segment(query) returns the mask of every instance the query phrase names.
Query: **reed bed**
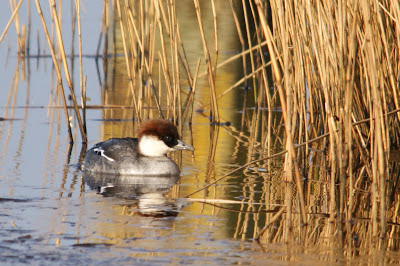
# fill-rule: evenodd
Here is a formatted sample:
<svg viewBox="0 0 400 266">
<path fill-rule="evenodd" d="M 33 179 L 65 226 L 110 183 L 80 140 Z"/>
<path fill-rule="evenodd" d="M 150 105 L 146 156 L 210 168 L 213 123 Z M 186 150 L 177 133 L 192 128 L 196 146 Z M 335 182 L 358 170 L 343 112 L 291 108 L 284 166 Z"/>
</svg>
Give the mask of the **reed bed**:
<svg viewBox="0 0 400 266">
<path fill-rule="evenodd" d="M 234 237 L 244 238 L 249 230 L 260 243 L 296 241 L 308 245 L 341 246 L 346 256 L 355 256 L 361 247 L 385 250 L 398 250 L 400 245 L 398 237 L 400 204 L 398 180 L 399 166 L 393 155 L 400 147 L 399 125 L 400 113 L 399 87 L 400 71 L 400 4 L 396 1 L 315 1 L 311 0 L 289 1 L 229 1 L 242 51 L 219 63 L 219 50 L 216 1 L 212 0 L 213 26 L 212 35 L 207 35 L 204 29 L 201 5 L 204 1 L 193 0 L 201 40 L 203 56 L 193 61 L 188 60 L 177 15 L 178 1 L 104 1 L 103 3 L 103 18 L 96 55 L 105 59 L 122 51 L 129 93 L 124 111 L 128 110 L 136 122 L 151 117 L 172 118 L 181 127 L 183 123 L 192 123 L 193 105 L 200 105 L 213 126 L 210 130 L 213 145 L 210 146 L 210 158 L 214 159 L 218 128 L 225 120 L 220 113 L 218 103 L 225 95 L 243 85 L 252 93 L 253 99 L 244 102 L 243 109 L 252 104 L 255 110 L 252 116 L 244 112 L 240 125 L 232 125 L 223 127 L 238 139 L 236 144 L 248 147 L 247 163 L 223 176 L 212 179 L 212 166 L 208 167 L 207 179 L 208 185 L 185 197 L 190 197 L 239 171 L 248 177 L 248 183 L 243 189 L 243 196 L 264 205 L 243 204 L 238 214 Z M 83 142 L 86 142 L 85 115 L 86 103 L 85 80 L 82 63 L 79 1 L 75 1 L 75 8 L 79 42 L 81 107 L 77 102 L 64 47 L 57 8 L 54 0 L 49 0 L 56 40 L 48 30 L 39 3 L 35 0 L 57 76 L 57 92 L 61 94 L 66 119 L 69 126 L 68 107 L 62 81 L 62 68 L 73 102 L 74 114 L 77 119 Z M 219 68 L 227 65 L 241 59 L 244 75 L 218 96 L 215 83 Z M 254 172 L 250 167 L 256 166 L 265 169 L 271 176 L 258 175 L 264 178 L 261 197 L 251 194 L 250 183 L 254 181 Z M 204 77 L 208 80 L 209 102 L 200 102 L 196 97 L 196 88 L 199 79 Z M 12 18 L 19 29 L 17 12 L 21 2 L 13 4 Z M 10 24 L 8 23 L 0 39 L 0 43 Z M 243 133 L 244 126 L 248 128 L 248 134 Z"/>
<path fill-rule="evenodd" d="M 398 212 L 399 208 L 398 161 L 395 156 L 399 146 L 399 40 L 398 29 L 400 5 L 389 1 L 361 3 L 354 1 L 341 3 L 310 1 L 283 2 L 273 1 L 254 1 L 242 6 L 250 9 L 256 26 L 253 39 L 249 37 L 246 44 L 252 71 L 247 75 L 253 78 L 253 87 L 256 97 L 255 104 L 260 108 L 268 108 L 266 114 L 256 110 L 255 118 L 243 118 L 250 128 L 249 139 L 237 141 L 250 146 L 263 147 L 265 156 L 252 161 L 207 184 L 207 189 L 241 169 L 251 184 L 255 173 L 249 173 L 249 167 L 256 165 L 273 173 L 271 159 L 284 155 L 284 174 L 271 174 L 273 178 L 265 176 L 264 193 L 259 200 L 264 199 L 267 210 L 246 204 L 241 207 L 234 236 L 242 239 L 249 231 L 262 244 L 274 242 L 304 243 L 308 246 L 320 245 L 326 248 L 339 247 L 343 248 L 342 256 L 352 257 L 377 250 L 398 250 Z M 256 201 L 250 187 L 243 190 L 243 197 Z M 282 117 L 271 114 L 277 105 L 281 107 Z M 267 211 L 265 224 L 260 226 L 259 215 Z M 259 53 L 252 53 L 252 42 L 255 38 Z M 262 44 L 265 40 L 269 56 L 264 58 Z M 249 220 L 254 221 L 254 228 L 249 229 Z M 260 127 L 263 132 L 261 137 L 256 135 Z M 190 197 L 204 189 L 203 188 L 186 196 Z M 271 186 L 279 192 L 271 194 Z M 249 23 L 250 18 L 245 18 L 245 26 Z"/>
<path fill-rule="evenodd" d="M 335 2 L 304 1 L 286 2 L 270 1 L 271 19 L 272 23 L 268 23 L 265 13 L 266 3 L 262 1 L 255 1 L 261 32 L 267 42 L 274 88 L 278 93 L 285 127 L 283 144 L 287 153 L 285 159 L 285 203 L 279 212 L 281 224 L 285 224 L 281 239 L 287 241 L 295 236 L 307 242 L 312 232 L 328 237 L 337 237 L 339 243 L 354 247 L 353 237 L 362 233 L 366 238 L 360 239 L 361 243 L 371 244 L 380 249 L 392 248 L 397 249 L 398 240 L 390 239 L 399 226 L 388 221 L 397 220 L 397 212 L 390 211 L 398 206 L 398 200 L 392 196 L 398 194 L 397 183 L 397 166 L 389 162 L 391 150 L 398 150 L 399 124 L 399 41 L 398 28 L 400 9 L 399 2 L 385 1 L 378 2 L 370 1 L 361 3 L 357 1 Z M 316 219 L 310 210 L 315 192 L 314 182 L 322 182 L 320 187 L 324 192 L 324 218 Z M 272 238 L 265 231 L 273 232 L 267 227 L 276 222 L 277 217 L 273 217 L 257 237 L 262 242 Z M 306 227 L 309 232 L 294 234 L 294 228 Z M 368 221 L 368 226 L 360 226 L 359 220 Z M 327 223 L 322 227 L 317 223 L 318 219 Z M 319 142 L 312 141 L 323 136 Z"/>
</svg>

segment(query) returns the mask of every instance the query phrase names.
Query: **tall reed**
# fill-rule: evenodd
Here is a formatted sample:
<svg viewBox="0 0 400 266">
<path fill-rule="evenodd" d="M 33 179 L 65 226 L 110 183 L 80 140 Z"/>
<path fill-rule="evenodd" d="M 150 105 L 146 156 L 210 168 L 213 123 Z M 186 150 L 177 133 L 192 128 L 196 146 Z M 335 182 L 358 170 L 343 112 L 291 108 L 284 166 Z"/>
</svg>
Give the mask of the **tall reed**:
<svg viewBox="0 0 400 266">
<path fill-rule="evenodd" d="M 331 238 L 342 247 L 346 246 L 351 251 L 346 255 L 353 256 L 357 247 L 398 250 L 400 241 L 394 237 L 398 231 L 398 209 L 400 205 L 397 195 L 400 191 L 397 185 L 398 165 L 390 157 L 399 147 L 399 95 L 400 47 L 399 26 L 400 20 L 400 5 L 397 1 L 365 2 L 354 1 L 340 2 L 325 2 L 306 0 L 293 2 L 269 1 L 252 1 L 242 4 L 243 9 L 249 8 L 254 12 L 242 22 L 247 27 L 251 20 L 255 21 L 257 46 L 267 45 L 268 55 L 253 53 L 253 40 L 248 38 L 246 44 L 252 71 L 245 77 L 254 79 L 254 91 L 261 92 L 256 103 L 258 107 L 268 107 L 268 114 L 260 127 L 266 131 L 261 141 L 268 152 L 267 156 L 251 161 L 208 184 L 203 188 L 186 196 L 188 197 L 210 187 L 239 170 L 247 169 L 252 165 L 270 162 L 272 158 L 284 155 L 284 175 L 276 175 L 285 182 L 278 181 L 277 189 L 284 197 L 284 205 L 266 189 L 262 196 L 269 199 L 267 206 L 281 206 L 270 211 L 273 215 L 268 215 L 264 225 L 255 228 L 257 238 L 260 242 L 289 241 L 294 238 L 308 244 L 326 244 L 324 239 Z M 284 128 L 280 128 L 276 115 L 271 116 L 271 109 L 277 106 L 281 106 Z M 248 224 L 239 217 L 236 236 L 248 229 Z M 265 71 L 272 74 L 273 89 L 268 88 L 269 81 Z M 252 207 L 240 210 L 246 215 Z M 259 127 L 253 127 L 250 134 L 255 134 Z M 270 154 L 273 148 L 284 151 Z M 247 194 L 243 198 L 254 197 Z M 278 94 L 279 101 L 274 100 Z"/>
<path fill-rule="evenodd" d="M 304 216 L 304 211 L 307 207 L 302 199 L 308 193 L 305 179 L 299 174 L 307 171 L 310 164 L 300 164 L 299 162 L 316 162 L 319 156 L 311 156 L 309 140 L 325 134 L 328 138 L 316 146 L 320 149 L 326 149 L 327 170 L 326 174 L 329 208 L 328 213 L 330 222 L 340 222 L 351 221 L 357 217 L 356 210 L 361 198 L 357 196 L 361 179 L 365 190 L 370 196 L 371 209 L 368 215 L 363 217 L 370 219 L 372 227 L 372 235 L 380 238 L 380 247 L 384 246 L 382 241 L 388 237 L 387 229 L 388 206 L 388 186 L 387 179 L 390 175 L 389 154 L 393 147 L 398 147 L 399 113 L 389 116 L 387 112 L 399 109 L 398 92 L 399 77 L 397 74 L 400 66 L 398 24 L 400 20 L 400 7 L 398 2 L 386 1 L 376 2 L 370 1 L 324 2 L 307 0 L 292 2 L 270 1 L 272 24 L 268 24 L 265 14 L 266 2 L 256 0 L 258 15 L 271 59 L 274 85 L 278 90 L 285 123 L 286 147 L 288 154 L 286 158 L 287 192 L 291 193 L 290 183 L 294 176 L 299 203 L 302 223 L 308 223 L 311 215 Z M 288 195 L 286 205 L 288 216 L 294 200 Z M 296 148 L 295 143 L 307 143 L 304 148 Z M 361 157 L 362 165 L 362 173 L 356 162 Z M 366 123 L 355 125 L 360 120 L 369 119 Z M 371 183 L 365 184 L 366 178 L 370 179 Z M 287 223 L 295 221 L 291 217 Z M 278 60 L 281 54 L 283 60 Z"/>
<path fill-rule="evenodd" d="M 59 52 L 62 61 L 67 84 L 70 90 L 70 94 L 73 102 L 73 106 L 80 130 L 83 144 L 87 142 L 86 131 L 81 116 L 75 95 L 73 87 L 73 83 L 70 74 L 69 67 L 67 62 L 66 55 L 64 47 L 64 42 L 62 37 L 62 33 L 59 16 L 57 12 L 56 5 L 54 0 L 49 0 L 49 4 L 52 14 L 58 39 Z M 55 68 L 57 76 L 58 83 L 57 87 L 61 93 L 61 97 L 63 101 L 64 111 L 65 115 L 69 134 L 70 142 L 73 142 L 73 135 L 71 129 L 69 117 L 67 108 L 67 104 L 62 79 L 61 70 L 58 64 L 57 60 L 54 46 L 49 34 L 45 20 L 43 15 L 41 6 L 38 0 L 35 0 L 36 5 L 38 13 L 42 22 L 43 29 L 48 43 Z M 81 44 L 80 35 L 79 40 Z M 80 51 L 80 58 L 82 56 Z M 78 16 L 78 22 L 80 19 Z M 81 45 L 80 50 L 81 52 Z M 81 79 L 82 81 L 82 74 Z"/>
</svg>

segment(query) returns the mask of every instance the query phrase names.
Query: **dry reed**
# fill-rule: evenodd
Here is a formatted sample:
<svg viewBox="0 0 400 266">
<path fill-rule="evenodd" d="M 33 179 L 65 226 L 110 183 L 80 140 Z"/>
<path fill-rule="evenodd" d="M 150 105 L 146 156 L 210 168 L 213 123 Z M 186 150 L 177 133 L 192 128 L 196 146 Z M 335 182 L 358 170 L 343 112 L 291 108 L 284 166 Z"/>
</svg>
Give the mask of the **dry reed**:
<svg viewBox="0 0 400 266">
<path fill-rule="evenodd" d="M 43 15 L 42 11 L 41 6 L 38 0 L 35 0 L 38 13 L 41 19 L 46 38 L 48 42 L 54 65 L 57 76 L 58 81 L 57 85 L 57 89 L 60 89 L 61 96 L 63 103 L 65 117 L 69 135 L 70 142 L 73 142 L 73 136 L 70 123 L 69 122 L 69 117 L 67 108 L 67 104 L 65 95 L 62 83 L 62 80 L 61 71 L 57 62 L 55 51 L 53 47 L 52 43 Z"/>
<path fill-rule="evenodd" d="M 285 154 L 284 186 L 280 185 L 286 204 L 273 216 L 267 218 L 264 226 L 258 228 L 257 238 L 262 242 L 288 241 L 294 237 L 306 243 L 322 243 L 319 237 L 332 237 L 352 250 L 360 245 L 375 247 L 381 249 L 399 249 L 398 240 L 393 238 L 398 229 L 393 221 L 397 221 L 398 199 L 389 196 L 398 193 L 396 179 L 398 166 L 389 163 L 389 153 L 399 147 L 399 102 L 398 98 L 400 42 L 397 26 L 400 22 L 400 5 L 396 2 L 385 1 L 378 3 L 371 1 L 361 4 L 356 1 L 335 3 L 312 1 L 285 2 L 271 1 L 269 9 L 265 1 L 250 1 L 247 6 L 243 0 L 242 9 L 250 7 L 253 17 L 244 16 L 244 24 L 248 33 L 251 19 L 256 22 L 257 46 L 266 40 L 270 60 L 268 64 L 261 50 L 259 54 L 253 53 L 252 39 L 248 37 L 247 44 L 251 70 L 241 82 L 253 77 L 254 92 L 263 93 L 255 96 L 258 107 L 267 107 L 269 111 L 261 128 L 266 128 L 261 142 L 269 156 L 251 161 L 219 178 L 187 196 L 191 196 L 214 185 L 235 172 L 265 162 L 269 170 L 271 158 Z M 316 207 L 313 202 L 319 193 L 324 194 L 324 210 L 319 218 L 309 210 Z M 279 127 L 270 112 L 277 104 L 281 106 L 284 128 Z M 255 143 L 257 126 L 251 127 L 249 146 L 261 145 Z M 247 222 L 239 217 L 237 230 L 244 233 L 248 230 Z M 269 70 L 272 76 L 274 88 L 270 91 L 265 70 Z M 271 10 L 271 24 L 266 20 L 266 10 Z M 356 235 L 366 236 L 356 243 L 351 239 Z M 271 154 L 273 148 L 284 148 L 282 152 Z M 279 224 L 279 235 L 271 224 Z M 360 221 L 367 222 L 370 226 L 362 228 Z M 251 120 L 247 124 L 258 125 L 258 121 Z M 281 132 L 274 138 L 272 131 Z M 243 197 L 253 197 L 245 191 Z M 324 221 L 324 226 L 318 225 L 318 221 Z M 243 211 L 249 211 L 251 207 L 246 207 Z M 273 196 L 265 194 L 265 199 Z M 275 93 L 280 97 L 278 103 Z M 238 31 L 239 39 L 243 39 Z"/>
<path fill-rule="evenodd" d="M 0 44 L 8 30 L 9 27 L 14 19 L 14 18 L 17 14 L 20 7 L 23 1 L 24 0 L 20 0 L 20 1 L 14 9 L 13 13 L 4 29 L 2 34 L 0 38 Z"/>
<path fill-rule="evenodd" d="M 340 236 L 333 226 L 362 217 L 370 220 L 372 230 L 368 233 L 377 239 L 376 246 L 383 249 L 387 246 L 388 231 L 394 229 L 387 226 L 388 211 L 394 202 L 388 202 L 388 178 L 392 176 L 389 166 L 389 154 L 393 147 L 398 147 L 398 132 L 399 120 L 398 113 L 389 117 L 388 112 L 398 109 L 398 85 L 399 56 L 399 35 L 397 35 L 400 11 L 398 2 L 385 1 L 378 3 L 371 1 L 361 4 L 357 1 L 335 3 L 331 2 L 306 1 L 288 2 L 270 1 L 272 24 L 269 25 L 265 16 L 265 2 L 256 0 L 258 15 L 271 59 L 274 85 L 278 90 L 284 118 L 287 156 L 285 160 L 287 185 L 286 200 L 286 238 L 288 238 L 294 221 L 310 224 L 314 218 L 309 214 L 305 218 L 305 210 L 311 199 L 303 200 L 306 195 L 311 195 L 305 177 L 300 174 L 305 173 L 322 158 L 326 164 L 325 172 L 328 214 L 332 235 Z M 370 207 L 367 216 L 358 214 L 357 209 L 361 201 L 369 200 Z M 330 135 L 319 144 L 311 146 L 310 140 L 326 134 Z M 296 185 L 298 206 L 292 196 L 291 180 L 295 180 Z M 326 156 L 315 156 L 310 153 L 310 149 L 326 150 Z M 299 206 L 301 219 L 296 219 L 292 211 Z M 359 195 L 359 186 L 363 186 L 369 197 Z M 355 127 L 357 121 L 369 119 L 367 123 Z M 294 143 L 305 143 L 305 148 L 295 147 Z M 362 167 L 356 164 L 358 156 L 362 158 Z M 282 54 L 282 61 L 278 60 L 278 54 Z M 348 224 L 350 231 L 354 227 Z M 264 240 L 269 238 L 266 233 Z M 372 182 L 366 183 L 367 178 Z"/>
</svg>

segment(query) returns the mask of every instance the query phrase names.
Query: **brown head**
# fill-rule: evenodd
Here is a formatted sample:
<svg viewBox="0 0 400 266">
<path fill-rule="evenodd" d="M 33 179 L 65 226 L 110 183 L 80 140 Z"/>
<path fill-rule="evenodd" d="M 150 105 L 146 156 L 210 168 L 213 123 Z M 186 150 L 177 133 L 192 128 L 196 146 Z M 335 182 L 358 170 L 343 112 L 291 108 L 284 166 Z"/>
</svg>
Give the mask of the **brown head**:
<svg viewBox="0 0 400 266">
<path fill-rule="evenodd" d="M 168 120 L 160 119 L 153 119 L 147 121 L 142 124 L 140 129 L 138 133 L 139 145 L 139 149 L 142 154 L 148 156 L 161 156 L 165 154 L 169 151 L 176 150 L 189 150 L 193 151 L 195 149 L 193 147 L 184 143 L 180 140 L 178 132 L 176 127 L 173 123 Z"/>
</svg>

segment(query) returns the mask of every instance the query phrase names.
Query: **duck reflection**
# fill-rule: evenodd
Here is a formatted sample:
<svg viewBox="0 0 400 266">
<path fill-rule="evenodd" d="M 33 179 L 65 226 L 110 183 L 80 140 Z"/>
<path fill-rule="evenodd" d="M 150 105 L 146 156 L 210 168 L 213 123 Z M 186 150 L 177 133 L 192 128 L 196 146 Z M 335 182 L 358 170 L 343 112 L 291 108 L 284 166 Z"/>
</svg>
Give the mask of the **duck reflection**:
<svg viewBox="0 0 400 266">
<path fill-rule="evenodd" d="M 179 176 L 138 176 L 116 175 L 84 171 L 83 176 L 86 183 L 89 187 L 105 197 L 116 197 L 130 200 L 129 202 L 130 207 L 137 208 L 136 214 L 143 216 L 156 217 L 173 217 L 178 215 L 179 208 L 177 202 L 164 196 L 179 179 Z"/>
</svg>

